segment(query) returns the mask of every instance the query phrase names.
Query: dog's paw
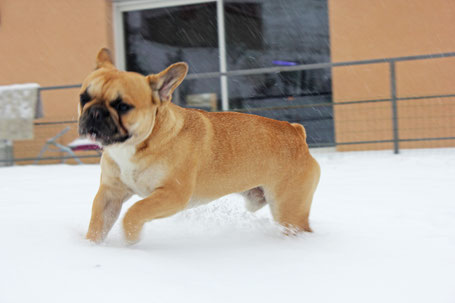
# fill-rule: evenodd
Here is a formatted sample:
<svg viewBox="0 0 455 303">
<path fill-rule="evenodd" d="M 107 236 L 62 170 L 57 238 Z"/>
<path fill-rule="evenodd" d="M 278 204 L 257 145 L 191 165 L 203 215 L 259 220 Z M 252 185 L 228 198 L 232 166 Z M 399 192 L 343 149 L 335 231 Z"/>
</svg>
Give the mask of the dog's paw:
<svg viewBox="0 0 455 303">
<path fill-rule="evenodd" d="M 126 242 L 130 245 L 132 245 L 138 242 L 139 242 L 142 228 L 142 225 L 139 225 L 129 221 L 127 217 L 124 218 L 123 224 L 124 234 Z"/>
<path fill-rule="evenodd" d="M 96 243 L 94 244 L 98 244 L 104 241 L 104 236 L 103 234 L 98 232 L 88 231 L 85 238 L 91 242 Z"/>
<path fill-rule="evenodd" d="M 313 232 L 309 225 L 307 224 L 305 224 L 301 226 L 297 226 L 289 224 L 282 224 L 282 232 L 285 236 L 294 237 L 298 236 L 300 233 L 304 232 L 308 232 L 312 233 Z"/>
</svg>

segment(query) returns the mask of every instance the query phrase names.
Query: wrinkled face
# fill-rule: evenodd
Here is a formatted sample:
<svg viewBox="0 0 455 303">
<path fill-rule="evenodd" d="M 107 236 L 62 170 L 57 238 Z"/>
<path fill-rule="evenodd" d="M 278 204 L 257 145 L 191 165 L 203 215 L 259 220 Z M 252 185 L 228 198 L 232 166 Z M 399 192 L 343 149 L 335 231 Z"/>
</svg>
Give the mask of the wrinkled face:
<svg viewBox="0 0 455 303">
<path fill-rule="evenodd" d="M 117 143 L 122 143 L 132 138 L 145 137 L 151 132 L 155 119 L 156 109 L 158 105 L 152 100 L 152 90 L 145 77 L 139 74 L 120 71 L 115 69 L 111 69 L 101 68 L 89 75 L 83 83 L 80 93 L 79 116 L 79 134 L 82 136 L 87 136 L 99 142 L 105 146 Z"/>
<path fill-rule="evenodd" d="M 143 76 L 137 73 L 117 70 L 113 65 L 109 49 L 101 49 L 97 57 L 97 69 L 88 76 L 83 82 L 80 93 L 79 114 L 79 136 L 86 136 L 99 142 L 104 146 L 115 144 L 127 143 L 138 144 L 147 138 L 151 133 L 156 120 L 156 116 L 158 108 L 167 106 L 171 99 L 172 93 L 183 80 L 188 70 L 187 64 L 182 62 L 174 64 L 158 74 Z"/>
</svg>

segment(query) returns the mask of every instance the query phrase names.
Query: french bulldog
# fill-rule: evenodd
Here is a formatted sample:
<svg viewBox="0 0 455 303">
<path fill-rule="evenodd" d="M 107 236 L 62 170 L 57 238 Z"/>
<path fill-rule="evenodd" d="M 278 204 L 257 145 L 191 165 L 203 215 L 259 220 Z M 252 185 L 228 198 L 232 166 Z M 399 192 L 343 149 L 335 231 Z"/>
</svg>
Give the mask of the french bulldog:
<svg viewBox="0 0 455 303">
<path fill-rule="evenodd" d="M 101 175 L 99 188 L 94 200 L 87 238 L 97 243 L 103 241 L 118 217 L 123 203 L 135 194 L 143 198 L 130 207 L 123 218 L 123 229 L 126 240 L 130 243 L 138 242 L 145 223 L 155 219 L 171 216 L 183 210 L 204 204 L 231 193 L 240 193 L 245 197 L 247 210 L 256 211 L 268 203 L 274 220 L 286 228 L 295 232 L 310 231 L 309 218 L 311 204 L 320 176 L 320 167 L 309 151 L 304 127 L 299 124 L 275 120 L 249 114 L 230 112 L 210 112 L 194 109 L 183 108 L 171 102 L 173 92 L 185 78 L 188 68 L 186 63 L 175 63 L 159 73 L 146 76 L 116 69 L 108 49 L 100 49 L 96 61 L 96 69 L 84 79 L 80 92 L 79 115 L 79 134 L 93 139 L 102 144 L 104 150 L 101 160 Z"/>
</svg>

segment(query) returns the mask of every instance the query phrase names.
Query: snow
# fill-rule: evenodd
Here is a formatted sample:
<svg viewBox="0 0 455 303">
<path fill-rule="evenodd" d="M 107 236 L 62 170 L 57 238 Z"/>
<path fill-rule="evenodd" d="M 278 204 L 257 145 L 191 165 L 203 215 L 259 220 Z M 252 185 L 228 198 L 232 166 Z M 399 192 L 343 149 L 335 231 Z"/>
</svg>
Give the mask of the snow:
<svg viewBox="0 0 455 303">
<path fill-rule="evenodd" d="M 1 85 L 0 88 L 0 93 L 7 91 L 18 90 L 24 90 L 37 89 L 40 87 L 39 84 L 35 83 L 25 83 L 23 84 L 19 84 L 5 85 Z"/>
<path fill-rule="evenodd" d="M 35 113 L 36 110 L 35 105 L 38 94 L 39 85 L 35 83 L 26 83 L 24 84 L 0 85 L 0 118 L 6 120 L 14 120 L 14 118 L 29 119 L 33 119 L 35 115 L 40 115 L 40 113 Z"/>
<path fill-rule="evenodd" d="M 267 208 L 253 214 L 247 212 L 240 195 L 230 195 L 210 204 L 147 224 L 141 242 L 131 247 L 124 243 L 118 221 L 103 245 L 94 245 L 84 239 L 90 215 L 91 201 L 97 189 L 100 169 L 97 165 L 68 166 L 62 165 L 0 168 L 0 239 L 0 302 L 296 302 L 455 302 L 455 149 L 435 149 L 406 151 L 397 156 L 388 151 L 342 153 L 319 151 L 314 153 L 322 168 L 322 179 L 313 204 L 311 222 L 315 232 L 287 239 L 272 221 Z M 138 198 L 133 197 L 124 207 L 123 214 Z"/>
</svg>

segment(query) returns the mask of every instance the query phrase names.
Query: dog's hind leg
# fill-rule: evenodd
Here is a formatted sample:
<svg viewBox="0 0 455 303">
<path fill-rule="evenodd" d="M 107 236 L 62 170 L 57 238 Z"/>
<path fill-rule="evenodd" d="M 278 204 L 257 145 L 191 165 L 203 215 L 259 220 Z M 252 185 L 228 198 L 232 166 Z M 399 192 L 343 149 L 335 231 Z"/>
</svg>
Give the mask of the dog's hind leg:
<svg viewBox="0 0 455 303">
<path fill-rule="evenodd" d="M 267 203 L 264 193 L 264 191 L 262 187 L 256 187 L 249 190 L 240 193 L 245 199 L 246 204 L 245 205 L 247 210 L 251 212 L 255 212 L 264 207 Z"/>
<path fill-rule="evenodd" d="M 309 221 L 309 215 L 314 193 L 319 182 L 320 174 L 320 167 L 316 161 L 311 156 L 303 169 L 302 173 L 288 177 L 280 181 L 270 188 L 266 187 L 266 197 L 269 202 L 273 217 L 278 223 L 292 231 L 306 231 L 311 232 Z"/>
</svg>

